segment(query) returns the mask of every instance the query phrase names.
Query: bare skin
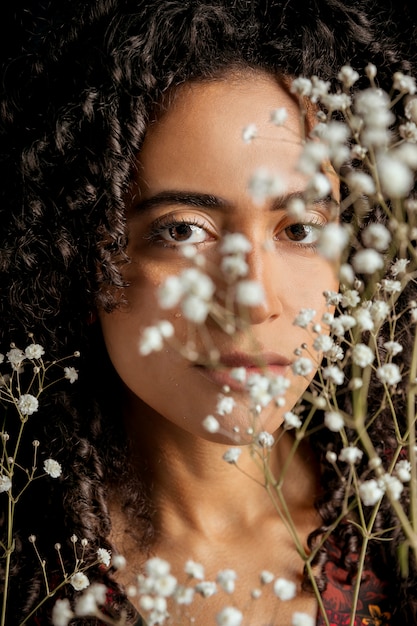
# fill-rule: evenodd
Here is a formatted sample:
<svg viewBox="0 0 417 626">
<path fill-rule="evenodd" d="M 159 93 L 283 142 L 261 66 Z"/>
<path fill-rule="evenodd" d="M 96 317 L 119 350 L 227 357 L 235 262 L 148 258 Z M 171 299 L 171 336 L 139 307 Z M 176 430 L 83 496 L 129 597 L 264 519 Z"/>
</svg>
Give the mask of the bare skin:
<svg viewBox="0 0 417 626">
<path fill-rule="evenodd" d="M 291 383 L 284 406 L 267 408 L 259 419 L 259 428 L 274 434 L 277 440 L 269 460 L 269 470 L 276 479 L 283 479 L 283 494 L 301 550 L 305 548 L 308 534 L 321 524 L 313 505 L 317 492 L 318 474 L 313 455 L 305 442 L 296 452 L 284 476 L 283 469 L 294 441 L 290 434 L 281 432 L 284 412 L 290 410 L 306 388 L 314 372 L 307 377 L 294 376 L 290 367 L 296 347 L 313 342 L 304 329 L 292 325 L 301 307 L 315 308 L 318 320 L 327 309 L 322 294 L 324 290 L 337 288 L 334 270 L 314 249 L 314 228 L 329 221 L 327 203 L 314 205 L 309 211 L 307 226 L 301 240 L 294 241 L 294 221 L 286 214 L 285 198 L 268 200 L 259 207 L 247 194 L 247 182 L 255 169 L 266 166 L 279 173 L 288 184 L 288 195 L 303 191 L 306 178 L 295 169 L 301 149 L 298 109 L 288 93 L 267 75 L 250 73 L 225 81 L 195 84 L 181 89 L 170 108 L 150 128 L 138 161 L 138 174 L 128 211 L 130 264 L 126 270 L 128 304 L 109 314 L 100 311 L 100 319 L 109 355 L 125 387 L 124 420 L 135 459 L 145 460 L 149 468 L 146 476 L 155 513 L 155 541 L 146 554 L 137 548 L 141 527 L 125 517 L 116 493 L 111 508 L 113 523 L 112 542 L 128 559 L 128 568 L 118 574 L 121 583 L 131 584 L 150 554 L 169 560 L 173 574 L 184 583 L 184 563 L 190 558 L 205 565 L 205 580 L 214 580 L 219 571 L 229 567 L 237 572 L 236 590 L 230 597 L 222 591 L 207 599 L 197 598 L 190 607 L 181 607 L 181 619 L 170 605 L 171 624 L 215 625 L 215 616 L 223 606 L 233 605 L 244 613 L 243 624 L 253 626 L 288 626 L 295 610 L 316 617 L 318 605 L 313 595 L 300 591 L 303 564 L 288 526 L 277 511 L 277 499 L 266 492 L 264 470 L 255 464 L 244 434 L 254 420 L 249 416 L 247 399 L 243 390 L 231 390 L 238 407 L 231 415 L 219 416 L 223 434 L 210 434 L 202 427 L 203 418 L 214 411 L 221 386 L 202 368 L 191 364 L 169 347 L 146 358 L 138 354 L 137 343 L 141 330 L 161 318 L 155 296 L 156 287 L 168 276 L 179 272 L 187 264 L 179 251 L 178 229 L 171 224 L 150 237 L 154 222 L 165 218 L 194 226 L 191 242 L 213 264 L 219 263 L 219 245 L 225 232 L 242 232 L 253 246 L 248 258 L 249 277 L 262 283 L 266 295 L 264 303 L 251 309 L 249 327 L 229 337 L 210 321 L 206 325 L 212 341 L 223 355 L 252 354 L 255 346 L 267 354 L 279 354 L 285 360 L 270 373 L 281 372 Z M 259 599 L 251 599 L 251 592 L 261 587 L 259 576 L 263 569 L 297 584 L 297 596 L 290 601 L 280 601 L 266 585 Z M 188 202 L 155 201 L 161 195 L 172 191 L 216 198 L 217 208 L 193 205 Z M 239 468 L 226 463 L 221 456 L 232 444 L 236 425 L 242 435 Z M 285 106 L 289 113 L 287 128 L 271 128 L 268 119 L 271 108 Z M 246 147 L 241 140 L 242 127 L 254 121 L 260 130 L 260 140 Z M 187 326 L 180 313 L 164 312 L 180 339 L 187 335 Z M 144 212 L 141 203 L 151 200 Z"/>
</svg>

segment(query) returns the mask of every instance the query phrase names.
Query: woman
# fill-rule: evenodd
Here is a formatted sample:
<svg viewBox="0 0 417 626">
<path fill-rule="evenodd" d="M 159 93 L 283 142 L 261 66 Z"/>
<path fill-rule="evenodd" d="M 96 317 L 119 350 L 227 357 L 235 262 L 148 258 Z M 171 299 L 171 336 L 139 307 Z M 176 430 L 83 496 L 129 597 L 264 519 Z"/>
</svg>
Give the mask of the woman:
<svg viewBox="0 0 417 626">
<path fill-rule="evenodd" d="M 89 541 L 83 547 L 84 562 L 95 562 L 98 548 L 126 555 L 129 566 L 119 573 L 96 566 L 87 571 L 90 581 L 104 582 L 108 589 L 107 613 L 126 611 L 132 620 L 140 601 L 126 598 L 126 589 L 151 555 L 166 559 L 179 579 L 186 559 L 203 562 L 209 581 L 223 568 L 235 569 L 240 581 L 231 603 L 253 624 L 288 624 L 297 613 L 322 623 L 349 623 L 360 538 L 353 524 L 339 524 L 317 553 L 315 574 L 325 605 L 320 609 L 287 526 L 276 513 L 276 504 L 261 487 L 264 475 L 251 458 L 247 432 L 251 425 L 243 386 L 232 377 L 232 369 L 283 375 L 291 384 L 282 406 L 262 412 L 262 430 L 278 435 L 285 415 L 302 394 L 315 371 L 304 378 L 291 373 L 295 350 L 310 338 L 292 322 L 302 307 L 315 308 L 319 317 L 328 310 L 321 292 L 338 288 L 333 266 L 315 252 L 316 228 L 334 219 L 329 199 L 315 202 L 305 224 L 290 219 L 285 209 L 289 196 L 299 196 L 306 178 L 295 170 L 301 143 L 297 102 L 289 92 L 288 77 L 317 74 L 332 81 L 345 61 L 362 66 L 364 57 L 380 66 L 381 81 L 396 65 L 395 51 L 388 40 L 383 48 L 363 12 L 340 3 L 216 2 L 125 2 L 55 3 L 15 10 L 12 47 L 3 55 L 3 163 L 1 271 L 3 347 L 27 345 L 29 332 L 57 360 L 79 350 L 78 379 L 72 386 L 65 380 L 44 393 L 36 418 L 26 423 L 23 453 L 33 458 L 32 440 L 39 440 L 40 459 L 57 458 L 64 472 L 47 490 L 41 480 L 31 484 L 15 511 L 16 546 L 11 558 L 8 623 L 20 623 L 44 596 L 42 571 L 26 537 L 35 535 L 37 550 L 46 559 L 51 589 L 61 580 L 60 557 L 70 572 L 76 536 Z M 184 270 L 183 242 L 192 243 L 203 255 L 210 267 L 219 265 L 222 238 L 225 232 L 241 232 L 249 242 L 248 277 L 261 283 L 265 296 L 248 309 L 248 325 L 227 336 L 211 318 L 206 324 L 212 346 L 218 351 L 219 370 L 207 365 L 208 345 L 196 337 L 197 360 L 191 360 L 170 347 L 144 357 L 137 347 L 142 332 L 161 318 L 155 291 L 170 276 Z M 343 499 L 343 480 L 326 461 L 326 450 L 342 447 L 337 434 L 322 431 L 296 450 L 283 491 L 302 549 L 314 543 L 339 517 Z M 401 535 L 386 548 L 372 545 L 356 623 L 415 623 L 414 592 L 398 577 L 395 554 Z M 286 192 L 258 206 L 245 192 L 252 171 L 265 164 L 285 178 Z M 296 596 L 278 604 L 271 590 L 251 601 L 262 569 L 296 585 Z M 213 624 L 224 603 L 224 596 L 198 600 L 178 619 Z M 270 455 L 269 470 L 279 477 L 294 442 L 285 431 Z M 215 410 L 219 392 L 235 400 L 235 411 L 219 410 L 220 431 L 209 433 L 202 421 Z M 183 347 L 189 328 L 179 309 L 163 313 Z M 266 116 L 277 106 L 288 110 L 286 127 L 270 129 Z M 391 445 L 383 416 L 374 426 L 374 436 L 384 450 Z M 239 471 L 221 458 L 232 442 L 240 446 Z M 256 123 L 260 139 L 245 146 L 241 139 L 241 128 Z M 54 598 L 39 609 L 36 623 L 49 624 Z M 379 511 L 379 527 L 390 527 L 393 522 L 388 504 Z M 340 198 L 336 177 L 329 175 L 334 200 Z M 387 584 L 402 600 L 395 607 L 388 596 Z M 70 597 L 73 590 L 69 584 L 57 594 Z M 15 428 L 8 417 L 7 431 L 11 437 Z M 313 125 L 314 111 L 308 115 L 307 127 Z"/>
</svg>

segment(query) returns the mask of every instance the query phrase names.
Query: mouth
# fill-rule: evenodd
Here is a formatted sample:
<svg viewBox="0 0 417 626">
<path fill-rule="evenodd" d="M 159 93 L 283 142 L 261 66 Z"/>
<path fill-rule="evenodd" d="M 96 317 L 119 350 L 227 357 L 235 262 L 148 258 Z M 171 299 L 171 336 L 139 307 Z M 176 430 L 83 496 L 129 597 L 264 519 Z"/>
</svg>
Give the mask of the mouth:
<svg viewBox="0 0 417 626">
<path fill-rule="evenodd" d="M 250 376 L 257 373 L 266 376 L 276 377 L 277 376 L 285 376 L 287 373 L 292 361 L 284 356 L 274 352 L 265 352 L 254 355 L 238 352 L 220 355 L 219 364 L 214 366 L 200 365 L 196 366 L 202 375 L 220 387 L 228 387 L 232 390 L 237 391 L 242 391 L 246 389 L 245 382 Z M 240 368 L 243 380 L 235 378 L 234 373 L 236 369 Z"/>
</svg>

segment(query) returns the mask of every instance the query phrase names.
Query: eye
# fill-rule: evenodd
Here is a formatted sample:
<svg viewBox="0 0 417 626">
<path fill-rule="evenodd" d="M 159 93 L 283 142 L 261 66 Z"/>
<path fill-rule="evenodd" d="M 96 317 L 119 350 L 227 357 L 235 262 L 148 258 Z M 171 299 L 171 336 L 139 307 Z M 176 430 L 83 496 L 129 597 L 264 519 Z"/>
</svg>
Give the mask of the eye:
<svg viewBox="0 0 417 626">
<path fill-rule="evenodd" d="M 289 240 L 294 242 L 301 243 L 307 245 L 314 245 L 317 241 L 320 235 L 321 225 L 312 223 L 308 224 L 296 223 L 284 229 L 285 234 Z"/>
<path fill-rule="evenodd" d="M 193 224 L 183 223 L 179 223 L 164 229 L 160 234 L 161 238 L 167 241 L 179 243 L 183 242 L 190 243 L 202 243 L 206 238 L 207 234 L 204 229 Z"/>
<path fill-rule="evenodd" d="M 180 247 L 182 244 L 187 245 L 204 243 L 211 238 L 205 227 L 202 225 L 193 221 L 174 219 L 168 216 L 168 218 L 162 218 L 152 225 L 150 233 L 146 238 L 153 243 L 169 247 Z"/>
</svg>

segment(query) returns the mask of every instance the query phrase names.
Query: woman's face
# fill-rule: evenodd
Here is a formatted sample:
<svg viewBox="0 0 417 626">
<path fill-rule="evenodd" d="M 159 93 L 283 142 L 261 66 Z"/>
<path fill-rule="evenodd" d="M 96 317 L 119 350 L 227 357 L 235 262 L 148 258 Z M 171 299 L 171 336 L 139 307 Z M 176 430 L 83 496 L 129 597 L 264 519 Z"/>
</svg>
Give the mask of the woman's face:
<svg viewBox="0 0 417 626">
<path fill-rule="evenodd" d="M 225 383 L 231 383 L 230 372 L 233 367 L 243 366 L 248 374 L 259 371 L 259 363 L 266 364 L 265 373 L 284 375 L 290 382 L 284 407 L 268 406 L 259 417 L 259 429 L 274 432 L 282 423 L 283 413 L 291 408 L 306 388 L 314 372 L 306 378 L 292 374 L 291 365 L 296 358 L 293 351 L 302 344 L 312 345 L 314 336 L 292 323 L 302 308 L 315 309 L 318 321 L 326 310 L 323 291 L 337 288 L 333 269 L 317 252 L 314 245 L 316 229 L 305 227 L 287 213 L 286 204 L 287 197 L 304 191 L 306 179 L 296 168 L 301 149 L 300 117 L 298 108 L 286 91 L 267 75 L 249 73 L 229 80 L 188 84 L 178 90 L 170 107 L 148 130 L 138 161 L 137 172 L 127 209 L 130 263 L 123 272 L 130 286 L 124 290 L 125 303 L 109 314 L 100 311 L 100 319 L 107 349 L 114 366 L 125 386 L 129 420 L 151 419 L 155 426 L 161 420 L 195 435 L 219 439 L 219 435 L 209 435 L 202 425 L 204 417 L 215 412 L 218 397 Z M 193 331 L 179 309 L 161 311 L 156 296 L 157 289 L 168 276 L 178 274 L 192 263 L 183 256 L 183 245 L 191 243 L 206 260 L 207 270 L 215 283 L 225 285 L 217 276 L 221 258 L 220 249 L 225 233 L 242 233 L 253 246 L 246 260 L 250 269 L 247 277 L 262 284 L 265 295 L 264 303 L 249 309 L 250 324 L 229 336 L 209 317 L 203 332 Z M 176 338 L 184 345 L 190 335 L 194 337 L 200 360 L 192 363 L 167 343 L 163 350 L 144 356 L 139 353 L 138 345 L 143 329 L 167 318 L 174 325 Z M 286 190 L 282 197 L 269 198 L 259 205 L 248 193 L 248 182 L 258 168 L 267 168 L 286 182 Z M 231 415 L 217 416 L 223 428 L 229 432 L 237 426 L 242 434 L 253 422 L 246 393 L 241 386 L 232 384 L 231 394 L 237 403 Z M 305 223 L 323 226 L 329 219 L 329 205 L 325 200 L 309 207 Z M 220 353 L 221 372 L 200 365 L 213 345 Z M 281 106 L 288 110 L 288 118 L 284 127 L 273 126 L 269 121 L 271 111 Z M 255 123 L 259 136 L 249 144 L 242 141 L 242 128 Z M 335 176 L 331 184 L 337 198 L 337 184 Z"/>
</svg>

